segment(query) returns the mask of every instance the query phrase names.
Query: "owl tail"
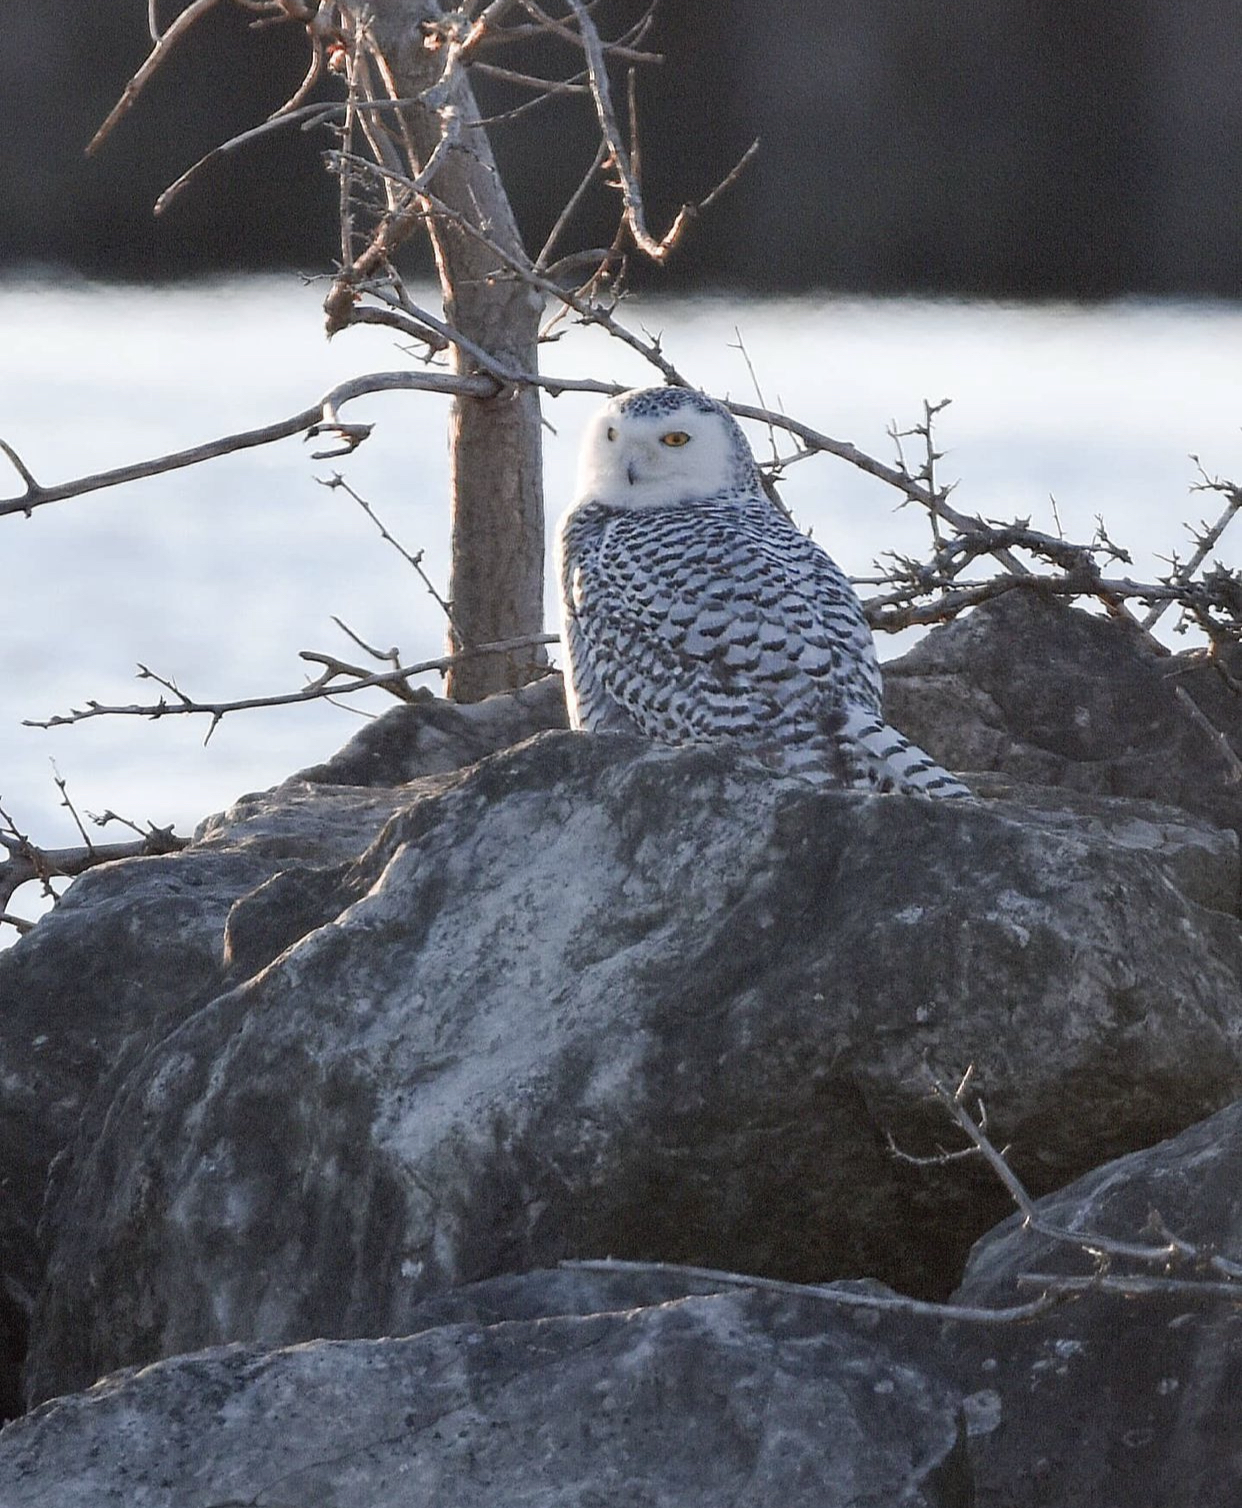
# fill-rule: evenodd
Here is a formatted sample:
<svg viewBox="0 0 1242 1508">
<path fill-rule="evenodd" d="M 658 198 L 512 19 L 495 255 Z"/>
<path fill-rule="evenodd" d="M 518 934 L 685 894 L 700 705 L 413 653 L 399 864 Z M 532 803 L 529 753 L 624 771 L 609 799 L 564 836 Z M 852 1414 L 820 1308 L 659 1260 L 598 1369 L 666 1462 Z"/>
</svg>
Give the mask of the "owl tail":
<svg viewBox="0 0 1242 1508">
<path fill-rule="evenodd" d="M 845 715 L 839 730 L 834 730 L 840 758 L 846 767 L 851 783 L 859 788 L 919 795 L 931 798 L 973 799 L 972 793 L 964 784 L 938 764 L 924 751 L 891 726 L 860 710 L 852 710 Z"/>
</svg>

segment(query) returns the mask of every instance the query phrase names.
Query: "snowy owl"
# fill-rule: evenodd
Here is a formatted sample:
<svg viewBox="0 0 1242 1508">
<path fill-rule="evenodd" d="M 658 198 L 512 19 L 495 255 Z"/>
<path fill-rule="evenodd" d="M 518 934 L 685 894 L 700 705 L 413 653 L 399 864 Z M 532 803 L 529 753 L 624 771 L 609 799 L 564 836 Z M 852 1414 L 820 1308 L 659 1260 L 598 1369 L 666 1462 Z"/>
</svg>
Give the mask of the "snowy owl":
<svg viewBox="0 0 1242 1508">
<path fill-rule="evenodd" d="M 882 719 L 880 674 L 870 630 L 852 585 L 824 550 L 796 528 L 766 497 L 749 444 L 726 407 L 694 390 L 668 387 L 629 391 L 610 400 L 591 423 L 582 447 L 577 498 L 559 523 L 556 548 L 571 725 L 585 730 L 627 730 L 667 744 L 735 741 L 782 770 L 848 786 L 947 797 L 970 796 L 968 789 Z"/>
</svg>

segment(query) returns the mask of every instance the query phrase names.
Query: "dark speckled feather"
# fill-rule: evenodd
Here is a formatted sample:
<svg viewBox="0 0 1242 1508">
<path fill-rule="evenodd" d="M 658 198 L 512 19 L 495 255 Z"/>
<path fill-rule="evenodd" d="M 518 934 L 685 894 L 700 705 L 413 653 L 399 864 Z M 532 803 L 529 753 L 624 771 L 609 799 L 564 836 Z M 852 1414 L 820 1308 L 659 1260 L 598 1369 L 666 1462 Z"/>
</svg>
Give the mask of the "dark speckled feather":
<svg viewBox="0 0 1242 1508">
<path fill-rule="evenodd" d="M 630 505 L 585 495 L 562 521 L 558 546 L 564 628 L 574 721 L 591 730 L 627 729 L 666 743 L 736 740 L 791 771 L 854 785 L 960 795 L 966 790 L 882 720 L 880 676 L 870 630 L 851 583 L 822 548 L 798 530 L 764 495 L 750 449 L 731 415 L 711 399 L 681 389 L 654 389 L 626 395 L 610 407 L 616 421 L 656 419 L 655 429 L 691 412 L 715 416 L 725 425 L 725 452 L 717 468 L 726 485 L 703 497 Z"/>
</svg>

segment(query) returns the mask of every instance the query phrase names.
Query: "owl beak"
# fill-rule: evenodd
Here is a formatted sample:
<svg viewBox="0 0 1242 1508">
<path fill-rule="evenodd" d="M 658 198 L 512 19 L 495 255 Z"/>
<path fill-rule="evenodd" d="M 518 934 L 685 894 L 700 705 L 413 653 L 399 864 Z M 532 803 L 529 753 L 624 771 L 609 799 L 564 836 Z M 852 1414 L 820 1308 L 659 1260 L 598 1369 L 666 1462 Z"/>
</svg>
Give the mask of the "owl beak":
<svg viewBox="0 0 1242 1508">
<path fill-rule="evenodd" d="M 633 486 L 649 480 L 647 473 L 653 471 L 653 467 L 657 460 L 654 447 L 638 440 L 628 448 L 625 460 L 625 472 L 629 485 Z"/>
</svg>

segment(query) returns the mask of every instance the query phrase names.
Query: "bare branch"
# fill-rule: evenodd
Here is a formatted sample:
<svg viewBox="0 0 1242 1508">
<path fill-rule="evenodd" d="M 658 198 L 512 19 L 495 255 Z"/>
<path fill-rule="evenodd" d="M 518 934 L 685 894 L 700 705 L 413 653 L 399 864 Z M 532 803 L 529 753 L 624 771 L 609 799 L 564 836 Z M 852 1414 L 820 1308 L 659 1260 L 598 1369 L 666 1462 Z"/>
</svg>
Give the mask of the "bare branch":
<svg viewBox="0 0 1242 1508">
<path fill-rule="evenodd" d="M 380 650 L 363 639 L 338 616 L 333 615 L 332 620 L 341 631 L 375 660 L 389 664 L 395 668 L 400 666 L 401 657 L 398 649 L 394 647 L 386 651 Z M 351 673 L 360 675 L 367 673 L 356 667 L 351 667 Z"/>
<path fill-rule="evenodd" d="M 307 27 L 311 45 L 311 56 L 306 75 L 294 92 L 268 119 L 273 121 L 291 115 L 299 109 L 322 75 L 325 61 L 324 38 L 316 27 Z"/>
<path fill-rule="evenodd" d="M 520 0 L 491 0 L 475 20 L 462 46 L 463 55 L 467 56 L 485 42 L 491 33 L 498 30 L 506 14 L 515 8 Z"/>
<path fill-rule="evenodd" d="M 391 535 L 370 504 L 347 483 L 339 473 L 335 473 L 330 479 L 320 479 L 320 484 L 334 490 L 342 490 L 358 505 L 378 529 L 383 539 L 392 546 L 413 569 L 444 614 L 459 641 L 467 648 L 459 626 L 454 620 L 451 605 L 440 593 L 422 565 L 424 551 L 420 550 L 416 555 L 411 554 Z"/>
<path fill-rule="evenodd" d="M 1174 580 L 1181 585 L 1188 585 L 1196 572 L 1215 548 L 1224 532 L 1242 507 L 1242 488 L 1221 478 L 1210 478 L 1199 463 L 1197 457 L 1191 457 L 1196 461 L 1202 481 L 1191 490 L 1198 491 L 1215 491 L 1223 493 L 1227 499 L 1226 508 L 1211 527 L 1204 524 L 1202 533 L 1197 537 L 1197 548 L 1189 560 L 1174 572 Z M 1170 603 L 1166 602 L 1153 607 L 1142 621 L 1142 626 L 1150 632 L 1166 611 Z"/>
<path fill-rule="evenodd" d="M 760 150 L 761 140 L 757 137 L 744 152 L 731 169 L 707 195 L 695 205 L 687 207 L 694 217 L 700 216 L 706 212 L 726 193 L 736 184 Z"/>
<path fill-rule="evenodd" d="M 380 308 L 369 305 L 354 305 L 349 314 L 349 325 L 362 325 L 367 324 L 391 328 L 426 345 L 431 353 L 438 353 L 448 349 L 449 341 L 427 327 L 423 322 L 400 309 L 390 305 Z"/>
<path fill-rule="evenodd" d="M 802 1300 L 822 1301 L 837 1307 L 899 1313 L 939 1321 L 954 1320 L 970 1323 L 999 1324 L 1027 1321 L 1038 1317 L 1063 1300 L 1047 1294 L 1029 1303 L 999 1308 L 985 1308 L 922 1301 L 900 1295 L 816 1284 L 806 1284 L 709 1268 L 668 1263 L 607 1258 L 597 1259 L 562 1260 L 557 1266 L 567 1270 L 632 1273 L 657 1273 L 691 1280 L 778 1293 Z"/>
<path fill-rule="evenodd" d="M 40 847 L 18 829 L 7 811 L 0 805 L 0 849 L 8 850 L 9 858 L 0 863 L 0 924 L 13 925 L 21 934 L 29 931 L 34 924 L 7 911 L 7 905 L 15 891 L 27 883 L 39 880 L 46 895 L 56 898 L 49 881 L 56 877 L 74 877 L 97 865 L 119 859 L 173 853 L 185 847 L 190 840 L 175 835 L 172 828 L 158 828 L 152 825 L 140 832 L 139 841 L 97 845 L 90 840 L 65 792 L 65 783 L 57 776 L 57 783 L 85 841 L 84 847 L 51 849 Z"/>
<path fill-rule="evenodd" d="M 334 684 L 340 677 L 335 667 L 342 664 L 333 657 L 306 650 L 300 654 L 303 659 L 326 666 L 325 672 L 296 692 L 218 702 L 200 702 L 186 696 L 175 684 L 140 666 L 138 679 L 154 679 L 172 691 L 178 700 L 172 703 L 163 698 L 154 704 L 106 705 L 92 699 L 83 707 L 43 720 L 24 719 L 23 726 L 46 728 L 69 725 L 104 716 L 130 716 L 156 720 L 178 714 L 208 716 L 212 721 L 207 738 L 224 715 L 239 711 L 301 704 L 330 696 L 343 696 L 378 687 L 398 696 L 402 694 L 393 689 L 416 675 L 450 671 L 460 663 L 486 655 L 503 655 L 560 641 L 555 634 L 533 634 L 476 646 L 452 654 L 374 674 L 359 674 L 356 667 L 343 667 L 341 674 L 352 678 L 341 684 Z"/>
<path fill-rule="evenodd" d="M 541 94 L 549 97 L 568 94 L 589 94 L 589 86 L 578 77 L 567 80 L 548 79 L 485 63 L 476 63 L 472 66 L 474 71 L 516 86 L 533 89 Z M 498 120 L 510 118 L 517 112 L 509 112 L 503 116 L 494 116 L 480 124 L 491 124 Z"/>
<path fill-rule="evenodd" d="M 569 24 L 556 20 L 532 0 L 521 0 L 522 7 L 534 18 L 536 25 L 511 28 L 510 35 L 515 38 L 550 35 L 558 37 L 578 47 L 585 47 L 584 40 Z M 600 43 L 603 55 L 634 63 L 658 64 L 664 61 L 662 54 L 640 51 L 628 46 L 622 41 Z M 591 0 L 581 8 L 589 17 L 599 0 Z M 645 31 L 645 24 L 641 24 L 634 31 Z"/>
<path fill-rule="evenodd" d="M 0 499 L 0 517 L 18 512 L 28 515 L 36 507 L 204 462 L 223 455 L 267 444 L 302 433 L 309 437 L 325 432 L 338 434 L 345 442 L 345 453 L 365 439 L 369 426 L 344 426 L 335 416 L 342 405 L 371 393 L 405 389 L 479 397 L 493 397 L 498 390 L 496 382 L 485 376 L 422 372 L 388 372 L 351 379 L 330 390 L 318 404 L 270 425 L 222 437 L 189 449 L 47 487 L 39 486 L 8 444 L 0 444 L 28 484 L 26 493 L 16 498 Z M 318 452 L 322 459 L 344 452 Z"/>
<path fill-rule="evenodd" d="M 42 490 L 33 475 L 15 450 L 4 440 L 0 439 L 0 446 L 22 479 L 26 483 L 28 495 L 38 493 Z M 31 517 L 31 506 L 25 503 L 20 509 L 27 517 Z"/>
<path fill-rule="evenodd" d="M 187 33 L 192 25 L 217 4 L 220 0 L 192 0 L 189 4 L 157 39 L 149 55 L 127 84 L 122 94 L 86 148 L 87 155 L 93 155 L 132 107 L 141 91 L 171 50 Z M 149 20 L 153 36 L 156 29 L 154 0 L 150 1 Z"/>
<path fill-rule="evenodd" d="M 315 683 L 321 687 L 322 699 L 345 710 L 358 711 L 337 698 L 347 692 L 337 692 L 329 683 L 336 678 L 365 678 L 369 672 L 336 656 L 316 651 L 303 651 L 301 657 L 309 662 L 320 665 L 323 669 Z M 383 690 L 398 700 L 411 705 L 419 700 L 418 694 L 403 680 L 390 675 L 383 682 Z M 338 618 L 333 618 L 337 626 L 375 658 L 389 661 L 399 670 L 399 656 L 391 657 L 375 650 L 360 639 Z M 229 708 L 225 708 L 217 716 L 213 716 L 212 730 Z"/>
<path fill-rule="evenodd" d="M 690 385 L 678 370 L 664 357 L 658 340 L 646 340 L 630 331 L 612 316 L 611 312 L 589 298 L 560 286 L 503 248 L 470 220 L 431 195 L 426 195 L 428 202 L 438 216 L 455 224 L 494 254 L 505 269 L 530 286 L 558 300 L 588 323 L 598 326 L 640 354 L 660 371 L 666 381 L 677 386 Z M 564 383 L 551 384 L 545 380 L 539 383 L 550 391 L 567 390 Z M 576 390 L 588 390 L 580 384 Z M 588 389 L 596 391 L 601 390 L 598 386 Z"/>
<path fill-rule="evenodd" d="M 619 178 L 626 223 L 637 247 L 654 262 L 662 265 L 675 249 L 688 225 L 708 203 L 713 202 L 736 180 L 758 148 L 757 141 L 701 205 L 683 204 L 664 237 L 657 239 L 648 230 L 642 193 L 630 152 L 623 139 L 613 106 L 605 50 L 584 0 L 566 0 L 577 19 L 581 42 L 587 61 L 592 95 L 602 135 Z"/>
<path fill-rule="evenodd" d="M 601 141 L 591 165 L 563 207 L 535 261 L 535 269 L 546 273 L 551 253 L 592 184 L 607 155 L 607 145 Z"/>
<path fill-rule="evenodd" d="M 60 774 L 53 762 L 53 774 L 54 782 L 61 794 L 61 800 L 60 805 L 67 809 L 87 849 L 93 849 L 94 845 L 84 826 L 77 810 L 68 793 L 67 782 Z"/>
<path fill-rule="evenodd" d="M 221 157 L 229 155 L 267 135 L 293 125 L 305 130 L 346 118 L 351 110 L 360 113 L 376 113 L 400 109 L 416 102 L 409 100 L 379 100 L 371 101 L 319 102 L 297 108 L 287 105 L 260 124 L 242 132 L 209 150 L 160 194 L 155 203 L 153 213 L 161 215 L 202 170 Z"/>
<path fill-rule="evenodd" d="M 967 1069 L 956 1090 L 952 1091 L 929 1069 L 928 1080 L 933 1094 L 969 1141 L 969 1150 L 980 1155 L 1003 1185 L 1023 1217 L 1024 1227 L 1058 1244 L 1071 1247 L 1097 1258 L 1129 1260 L 1169 1271 L 1178 1265 L 1189 1265 L 1223 1278 L 1242 1278 L 1242 1265 L 1173 1236 L 1158 1219 L 1148 1223 L 1164 1237 L 1158 1243 L 1121 1241 L 1098 1233 L 1070 1229 L 1046 1220 L 1001 1151 L 997 1150 L 969 1108 L 972 1097 L 976 1099 L 973 1065 Z M 1228 1289 L 1234 1298 L 1242 1302 L 1242 1284 Z"/>
<path fill-rule="evenodd" d="M 1242 1285 L 1199 1279 L 1178 1279 L 1161 1276 L 1123 1275 L 1109 1272 L 1080 1277 L 1051 1274 L 1019 1274 L 1015 1281 L 1019 1288 L 1038 1288 L 1045 1296 L 1072 1298 L 1091 1292 L 1112 1294 L 1128 1298 L 1169 1296 L 1182 1300 L 1205 1302 L 1224 1300 L 1235 1304 L 1242 1303 Z"/>
</svg>

